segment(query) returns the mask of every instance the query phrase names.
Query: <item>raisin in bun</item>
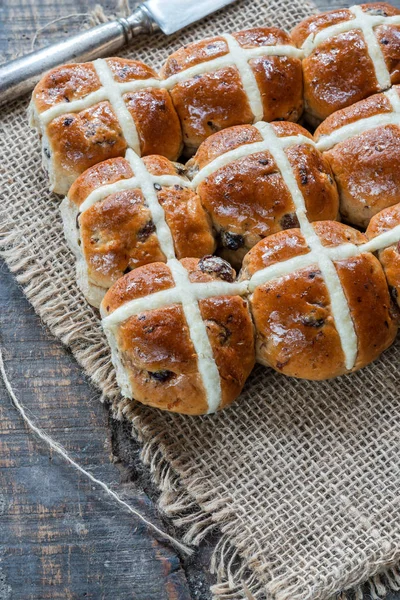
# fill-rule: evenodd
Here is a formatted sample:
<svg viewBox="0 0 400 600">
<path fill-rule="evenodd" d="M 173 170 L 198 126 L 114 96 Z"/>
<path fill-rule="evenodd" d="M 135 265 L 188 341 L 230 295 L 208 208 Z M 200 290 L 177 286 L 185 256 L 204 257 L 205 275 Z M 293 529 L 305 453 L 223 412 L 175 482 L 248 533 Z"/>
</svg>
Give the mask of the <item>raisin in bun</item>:
<svg viewBox="0 0 400 600">
<path fill-rule="evenodd" d="M 155 263 L 138 268 L 121 278 L 106 294 L 101 306 L 103 325 L 110 343 L 118 381 L 124 396 L 154 407 L 185 414 L 198 415 L 221 409 L 230 404 L 239 394 L 254 365 L 254 333 L 247 302 L 232 289 L 235 273 L 225 261 L 212 255 L 199 260 L 191 258 L 167 263 Z M 176 298 L 183 298 L 183 304 Z"/>
<path fill-rule="evenodd" d="M 321 244 L 310 253 L 309 244 L 299 229 L 279 232 L 259 242 L 245 257 L 241 279 L 250 279 L 250 306 L 256 330 L 256 355 L 259 362 L 289 376 L 314 380 L 326 379 L 357 370 L 377 358 L 394 340 L 397 330 L 397 324 L 392 313 L 389 291 L 382 268 L 377 258 L 371 252 L 362 252 L 357 247 L 367 242 L 367 238 L 361 233 L 341 223 L 325 220 L 311 225 Z"/>
<path fill-rule="evenodd" d="M 305 112 L 308 119 L 312 124 L 316 125 L 332 113 L 354 103 L 375 93 L 389 88 L 391 84 L 400 83 L 400 70 L 398 66 L 400 54 L 400 11 L 389 4 L 377 2 L 335 10 L 306 18 L 292 30 L 291 35 L 297 46 L 305 52 L 303 64 Z"/>
<path fill-rule="evenodd" d="M 128 149 L 127 158 L 114 158 L 94 166 L 83 173 L 72 186 L 68 196 L 60 206 L 67 240 L 77 258 L 77 283 L 90 303 L 98 307 L 107 289 L 128 271 L 149 263 L 167 260 L 156 230 L 149 204 L 156 203 L 156 211 L 161 206 L 165 216 L 166 225 L 172 236 L 175 254 L 178 258 L 189 257 L 201 257 L 214 251 L 215 244 L 210 221 L 200 202 L 199 198 L 190 188 L 183 166 L 160 156 L 151 156 L 141 159 Z"/>
<path fill-rule="evenodd" d="M 397 306 L 400 307 L 400 204 L 396 205 L 383 210 L 372 218 L 365 235 L 373 242 L 379 236 L 386 235 L 386 247 L 378 248 L 378 257 L 384 270 L 387 280 L 392 299 Z"/>
<path fill-rule="evenodd" d="M 175 161 L 181 153 L 182 139 L 180 123 L 168 92 L 160 86 L 159 78 L 153 69 L 138 61 L 119 58 L 109 58 L 88 63 L 63 65 L 52 70 L 43 77 L 34 89 L 30 109 L 31 125 L 37 129 L 42 139 L 43 165 L 49 176 L 51 188 L 56 193 L 65 194 L 77 176 L 89 167 L 106 159 L 124 155 L 127 148 L 131 147 L 140 155 L 160 154 Z"/>
<path fill-rule="evenodd" d="M 165 78 L 182 125 L 185 148 L 188 155 L 193 154 L 202 141 L 217 131 L 231 126 L 263 120 L 270 121 L 278 119 L 297 121 L 302 114 L 302 72 L 300 56 L 288 34 L 275 27 L 260 27 L 228 35 L 221 35 L 187 45 L 170 55 L 161 72 Z"/>
<path fill-rule="evenodd" d="M 337 219 L 339 205 L 337 189 L 328 162 L 315 147 L 311 135 L 299 125 L 287 122 L 276 122 L 271 124 L 244 125 L 226 129 L 213 135 L 203 142 L 196 154 L 187 164 L 188 172 L 193 181 L 203 205 L 211 216 L 214 227 L 218 234 L 221 255 L 228 260 L 237 268 L 245 255 L 260 239 L 278 231 L 298 226 L 293 193 L 302 195 L 309 220 Z M 296 190 L 287 182 L 294 177 L 297 184 Z"/>
<path fill-rule="evenodd" d="M 377 94 L 333 114 L 318 127 L 314 135 L 317 146 L 329 162 L 338 186 L 340 197 L 340 211 L 343 218 L 350 223 L 365 228 L 372 216 L 384 208 L 400 202 L 400 101 L 399 94 L 400 86 L 396 85 L 385 93 Z"/>
</svg>

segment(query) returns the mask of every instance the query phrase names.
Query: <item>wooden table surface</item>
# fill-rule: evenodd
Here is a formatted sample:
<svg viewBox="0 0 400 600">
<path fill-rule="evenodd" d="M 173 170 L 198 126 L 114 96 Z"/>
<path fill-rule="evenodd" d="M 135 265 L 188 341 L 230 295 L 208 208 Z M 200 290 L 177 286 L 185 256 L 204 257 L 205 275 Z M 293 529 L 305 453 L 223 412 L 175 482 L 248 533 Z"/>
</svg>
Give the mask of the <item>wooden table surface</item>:
<svg viewBox="0 0 400 600">
<path fill-rule="evenodd" d="M 209 586 L 214 580 L 208 571 L 209 556 L 214 544 L 213 538 L 206 540 L 191 559 L 185 560 L 168 544 L 160 542 L 150 530 L 75 471 L 27 430 L 0 382 L 0 600 L 129 600 L 206 600 L 210 599 Z M 34 417 L 36 423 L 61 443 L 80 464 L 107 483 L 156 524 L 173 533 L 172 525 L 156 512 L 157 491 L 147 470 L 138 459 L 140 449 L 131 437 L 127 426 L 110 420 L 107 408 L 100 404 L 98 392 L 88 382 L 72 356 L 46 329 L 27 301 L 4 263 L 0 263 L 0 344 L 3 350 L 7 372 L 18 397 Z M 34 32 L 56 17 L 92 11 L 97 2 L 90 0 L 4 0 L 0 5 L 0 62 L 28 52 L 31 48 Z M 59 23 L 41 32 L 34 48 L 57 40 L 67 32 L 65 24 Z M 85 16 L 68 19 L 68 31 L 79 30 Z M 117 2 L 102 2 L 105 11 L 115 12 Z M 399 593 L 390 595 L 387 600 L 400 600 Z M 342 1 L 334 1 L 328 7 L 348 4 Z M 322 9 L 327 9 L 327 1 L 316 2 Z"/>
</svg>

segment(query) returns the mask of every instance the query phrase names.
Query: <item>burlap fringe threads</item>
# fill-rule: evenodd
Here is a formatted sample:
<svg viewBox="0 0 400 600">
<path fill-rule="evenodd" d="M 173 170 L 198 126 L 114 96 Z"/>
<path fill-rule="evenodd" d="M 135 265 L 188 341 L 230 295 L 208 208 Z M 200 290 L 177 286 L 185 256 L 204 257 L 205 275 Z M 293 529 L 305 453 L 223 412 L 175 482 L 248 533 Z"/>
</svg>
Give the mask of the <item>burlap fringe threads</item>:
<svg viewBox="0 0 400 600">
<path fill-rule="evenodd" d="M 232 534 L 239 537 L 239 531 L 232 531 L 233 521 L 224 501 L 220 499 L 216 501 L 211 493 L 205 494 L 200 480 L 191 485 L 185 479 L 185 489 L 182 485 L 181 479 L 174 470 L 174 460 L 167 461 L 164 456 L 162 434 L 154 435 L 150 418 L 144 423 L 136 408 L 130 401 L 126 400 L 119 405 L 118 418 L 127 418 L 132 424 L 132 436 L 142 444 L 141 459 L 149 469 L 154 480 L 161 492 L 159 507 L 172 521 L 175 526 L 184 529 L 183 542 L 189 545 L 197 546 L 211 531 L 216 530 L 222 533 L 211 557 L 210 572 L 217 576 L 217 583 L 211 587 L 214 600 L 293 600 L 297 587 L 294 583 L 292 591 L 287 589 L 287 581 L 277 578 L 266 584 L 261 581 L 259 574 L 249 570 L 241 556 L 241 552 L 247 545 L 247 536 L 243 535 L 242 542 L 235 547 L 230 542 Z M 376 573 L 373 577 L 359 569 L 353 573 L 354 584 L 350 590 L 332 594 L 327 600 L 380 600 L 392 591 L 400 591 L 400 563 L 396 562 L 392 566 L 376 564 Z M 248 564 L 257 563 L 257 555 L 246 559 Z M 310 589 L 308 594 L 301 600 L 310 600 L 314 590 Z M 184 480 L 185 475 L 180 464 L 179 469 Z M 134 425 L 140 418 L 140 428 Z M 194 501 L 193 497 L 199 498 L 199 503 Z M 358 580 L 366 583 L 357 585 Z"/>
</svg>

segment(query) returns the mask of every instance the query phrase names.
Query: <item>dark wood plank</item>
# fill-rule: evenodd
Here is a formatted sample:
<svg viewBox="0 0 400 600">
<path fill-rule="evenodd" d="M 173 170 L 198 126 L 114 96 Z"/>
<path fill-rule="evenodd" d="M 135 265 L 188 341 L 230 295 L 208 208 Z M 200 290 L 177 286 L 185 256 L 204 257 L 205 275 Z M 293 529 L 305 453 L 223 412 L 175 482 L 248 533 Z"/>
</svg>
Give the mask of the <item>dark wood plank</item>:
<svg viewBox="0 0 400 600">
<path fill-rule="evenodd" d="M 0 557 L 0 599 L 33 600 L 81 598 L 92 599 L 188 600 L 192 597 L 180 559 L 171 546 L 159 541 L 148 528 L 125 511 L 28 432 L 2 387 L 0 409 Z M 164 527 L 143 487 L 154 492 L 148 477 L 134 475 L 142 470 L 137 465 L 138 446 L 130 439 L 130 460 L 132 465 L 129 471 L 113 456 L 107 410 L 99 401 L 97 391 L 91 387 L 69 352 L 47 333 L 11 277 L 3 266 L 0 286 L 1 346 L 5 349 L 5 366 L 19 398 L 35 418 L 35 422 L 61 443 L 80 464 L 118 491 L 133 505 L 159 526 Z M 121 471 L 125 483 L 120 485 Z M 118 434 L 129 437 L 127 431 Z"/>
<path fill-rule="evenodd" d="M 70 15 L 70 18 L 53 25 L 49 25 L 39 34 L 35 45 L 35 49 L 60 39 L 60 36 L 64 36 L 80 30 L 89 23 L 89 17 L 72 15 L 83 15 L 92 12 L 99 3 L 94 0 L 64 0 L 60 2 L 53 0 L 11 0 L 0 3 L 0 57 L 7 60 L 31 51 L 32 41 L 36 31 L 49 23 L 56 18 L 63 17 Z M 106 14 L 113 14 L 117 9 L 117 2 L 112 0 L 106 0 L 100 3 Z"/>
</svg>

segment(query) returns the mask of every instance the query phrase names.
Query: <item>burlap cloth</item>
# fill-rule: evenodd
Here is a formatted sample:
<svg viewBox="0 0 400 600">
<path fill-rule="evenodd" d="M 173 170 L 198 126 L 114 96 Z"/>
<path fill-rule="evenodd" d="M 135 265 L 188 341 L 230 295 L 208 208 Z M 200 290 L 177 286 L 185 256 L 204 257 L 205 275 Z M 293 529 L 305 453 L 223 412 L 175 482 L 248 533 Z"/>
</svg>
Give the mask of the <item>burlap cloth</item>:
<svg viewBox="0 0 400 600">
<path fill-rule="evenodd" d="M 382 573 L 370 581 L 372 594 L 381 593 L 400 584 L 396 563 L 400 558 L 400 532 L 399 503 L 400 472 L 398 459 L 400 434 L 399 405 L 400 343 L 395 344 L 378 362 L 354 375 L 322 383 L 295 381 L 258 366 L 236 405 L 220 414 L 199 419 L 169 414 L 120 400 L 107 346 L 96 311 L 89 307 L 77 288 L 74 275 L 74 261 L 63 236 L 57 198 L 47 191 L 47 182 L 41 170 L 39 142 L 27 126 L 25 99 L 2 110 L 1 128 L 2 227 L 4 231 L 3 255 L 34 307 L 53 333 L 68 345 L 87 373 L 111 400 L 116 413 L 132 420 L 134 432 L 143 443 L 143 459 L 149 464 L 162 490 L 161 507 L 186 528 L 185 541 L 197 543 L 212 527 L 219 527 L 222 536 L 212 560 L 219 579 L 212 592 L 218 599 L 251 597 L 284 600 L 326 599 Z M 168 54 L 183 43 L 212 34 L 271 23 L 288 29 L 315 8 L 301 0 L 288 3 L 283 0 L 242 0 L 218 15 L 170 39 L 158 36 L 136 43 L 127 54 L 159 67 Z"/>
</svg>

